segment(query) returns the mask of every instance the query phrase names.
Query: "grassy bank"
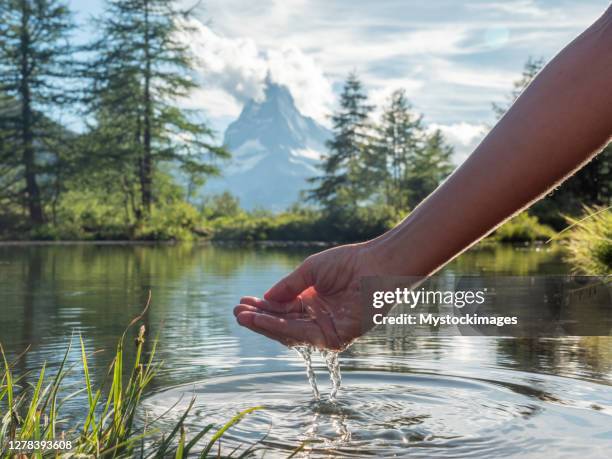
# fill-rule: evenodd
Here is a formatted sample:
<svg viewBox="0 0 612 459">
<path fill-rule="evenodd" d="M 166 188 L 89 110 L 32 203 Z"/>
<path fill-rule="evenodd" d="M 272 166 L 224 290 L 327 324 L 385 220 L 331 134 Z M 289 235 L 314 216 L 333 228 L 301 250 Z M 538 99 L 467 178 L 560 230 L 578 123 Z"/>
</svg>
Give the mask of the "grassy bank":
<svg viewBox="0 0 612 459">
<path fill-rule="evenodd" d="M 171 201 L 162 206 L 154 207 L 150 216 L 140 221 L 127 218 L 117 211 L 116 206 L 99 200 L 95 205 L 83 206 L 73 202 L 57 211 L 59 217 L 55 223 L 49 223 L 30 229 L 25 222 L 13 221 L 11 225 L 4 225 L 4 232 L 0 232 L 0 239 L 8 240 L 69 241 L 75 240 L 92 241 L 128 240 L 135 241 L 182 241 L 205 240 L 241 242 L 281 241 L 292 242 L 319 242 L 342 243 L 364 241 L 375 237 L 391 228 L 406 216 L 383 204 L 343 209 L 330 212 L 310 207 L 295 207 L 282 213 L 263 210 L 245 211 L 230 197 L 226 196 L 199 209 L 192 205 L 181 201 Z M 490 240 L 506 243 L 528 243 L 547 240 L 555 234 L 551 228 L 541 224 L 535 216 L 522 212 L 499 228 L 489 236 Z"/>
<path fill-rule="evenodd" d="M 566 232 L 568 244 L 568 252 L 567 261 L 571 263 L 577 272 L 590 275 L 609 275 L 612 271 L 612 210 L 608 208 L 586 208 L 583 216 L 579 219 L 567 218 L 571 228 Z"/>
<path fill-rule="evenodd" d="M 82 369 L 84 376 L 80 389 L 72 394 L 61 396 L 66 390 L 66 376 L 74 369 L 67 366 L 68 348 L 59 367 L 53 374 L 49 375 L 46 367 L 41 368 L 34 384 L 25 384 L 24 379 L 33 375 L 15 374 L 15 366 L 21 355 L 11 363 L 0 346 L 4 370 L 0 381 L 0 457 L 93 457 L 126 458 L 137 457 L 149 458 L 220 457 L 245 457 L 254 451 L 256 445 L 248 445 L 227 455 L 222 453 L 218 444 L 224 433 L 257 407 L 238 413 L 223 426 L 205 425 L 200 431 L 187 435 L 185 427 L 194 399 L 172 428 L 161 430 L 157 428 L 163 417 L 147 423 L 138 421 L 143 396 L 162 365 L 155 358 L 155 341 L 149 356 L 144 356 L 145 328 L 141 326 L 137 335 L 135 346 L 127 346 L 126 332 L 118 343 L 115 357 L 108 371 L 107 380 L 95 389 L 90 377 L 87 353 L 81 339 Z M 72 426 L 68 426 L 62 410 L 64 402 L 79 393 L 86 393 L 87 403 Z M 125 368 L 124 359 L 130 347 L 135 356 L 132 368 Z M 137 325 L 137 319 L 131 325 Z"/>
<path fill-rule="evenodd" d="M 523 211 L 505 223 L 494 231 L 489 237 L 492 241 L 514 243 L 530 243 L 539 241 L 542 242 L 547 240 L 555 235 L 555 231 L 548 226 L 541 224 L 537 217 L 530 215 L 527 211 Z"/>
</svg>

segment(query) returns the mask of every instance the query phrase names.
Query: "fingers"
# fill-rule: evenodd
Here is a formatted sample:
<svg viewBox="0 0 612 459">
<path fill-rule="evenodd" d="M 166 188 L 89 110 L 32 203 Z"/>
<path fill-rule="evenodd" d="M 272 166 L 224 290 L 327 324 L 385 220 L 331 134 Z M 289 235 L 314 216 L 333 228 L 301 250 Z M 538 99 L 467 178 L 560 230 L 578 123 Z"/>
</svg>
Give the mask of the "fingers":
<svg viewBox="0 0 612 459">
<path fill-rule="evenodd" d="M 293 312 L 278 314 L 258 308 L 254 306 L 246 304 L 239 304 L 234 309 L 234 315 L 237 317 L 240 313 L 245 312 L 253 312 L 263 314 L 268 314 L 289 319 L 308 319 L 309 317 L 306 313 L 302 312 Z"/>
<path fill-rule="evenodd" d="M 238 323 L 254 331 L 276 340 L 286 345 L 310 344 L 322 349 L 326 347 L 325 338 L 319 327 L 310 319 L 279 316 L 257 312 L 242 307 L 237 316 Z"/>
<path fill-rule="evenodd" d="M 293 300 L 302 292 L 313 284 L 313 275 L 311 267 L 311 263 L 308 258 L 295 270 L 278 282 L 265 293 L 264 298 L 269 301 L 286 302 Z"/>
<path fill-rule="evenodd" d="M 274 313 L 282 313 L 301 312 L 303 308 L 300 300 L 296 298 L 291 301 L 282 303 L 277 301 L 272 301 L 250 296 L 245 296 L 240 299 L 240 304 L 253 306 L 261 310 Z"/>
<path fill-rule="evenodd" d="M 254 322 L 254 316 L 255 312 L 249 311 L 242 311 L 239 313 L 235 313 L 238 323 L 242 326 L 246 327 L 255 332 L 263 335 L 270 339 L 277 341 L 286 346 L 290 346 L 294 345 L 292 342 L 286 339 L 259 329 L 255 327 Z"/>
</svg>

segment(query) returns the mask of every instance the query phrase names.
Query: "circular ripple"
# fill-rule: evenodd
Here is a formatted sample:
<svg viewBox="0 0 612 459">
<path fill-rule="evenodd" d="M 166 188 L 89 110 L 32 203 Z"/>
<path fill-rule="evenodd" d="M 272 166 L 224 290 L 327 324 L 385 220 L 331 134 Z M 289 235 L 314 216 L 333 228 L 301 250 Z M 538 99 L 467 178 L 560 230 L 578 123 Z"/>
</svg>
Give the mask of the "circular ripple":
<svg viewBox="0 0 612 459">
<path fill-rule="evenodd" d="M 561 400 L 558 396 L 537 390 L 527 385 L 439 375 L 366 372 L 344 372 L 343 387 L 336 402 L 312 400 L 311 393 L 302 372 L 259 374 L 218 378 L 194 385 L 175 388 L 157 394 L 147 399 L 146 408 L 158 415 L 176 404 L 178 414 L 189 402 L 193 394 L 197 397 L 190 421 L 193 432 L 212 422 L 220 426 L 240 410 L 260 405 L 265 408 L 248 416 L 224 436 L 224 445 L 229 448 L 258 441 L 281 456 L 303 445 L 302 453 L 311 457 L 328 455 L 418 457 L 535 457 L 546 454 L 571 456 L 575 453 L 588 451 L 591 457 L 603 457 L 612 435 L 609 413 L 601 409 L 587 408 Z"/>
</svg>

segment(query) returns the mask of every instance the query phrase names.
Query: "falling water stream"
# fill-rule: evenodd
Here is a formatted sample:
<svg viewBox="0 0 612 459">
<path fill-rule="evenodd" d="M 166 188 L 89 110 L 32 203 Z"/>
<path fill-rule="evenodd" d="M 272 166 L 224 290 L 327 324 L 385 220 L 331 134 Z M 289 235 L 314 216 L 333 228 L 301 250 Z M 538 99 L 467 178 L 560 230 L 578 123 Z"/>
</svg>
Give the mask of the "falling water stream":
<svg viewBox="0 0 612 459">
<path fill-rule="evenodd" d="M 339 360 L 338 356 L 338 352 L 323 350 L 319 353 L 324 360 L 329 373 L 331 384 L 331 388 L 329 396 L 329 400 L 332 402 L 336 402 L 336 397 L 341 385 L 341 377 Z M 307 378 L 313 393 L 314 400 L 320 400 L 320 392 L 317 383 L 315 374 L 312 363 L 312 356 L 314 348 L 311 346 L 303 345 L 305 346 L 295 346 L 294 348 L 304 361 L 305 362 Z"/>
<path fill-rule="evenodd" d="M 339 359 L 338 352 L 330 351 L 321 351 L 321 354 L 325 361 L 328 369 L 332 386 L 329 397 L 330 401 L 334 402 L 335 400 L 341 385 L 341 377 Z"/>
<path fill-rule="evenodd" d="M 299 355 L 301 356 L 305 363 L 308 381 L 312 390 L 314 399 L 319 401 L 320 397 L 320 393 L 318 389 L 315 372 L 312 366 L 312 346 L 295 346 L 294 348 Z"/>
</svg>

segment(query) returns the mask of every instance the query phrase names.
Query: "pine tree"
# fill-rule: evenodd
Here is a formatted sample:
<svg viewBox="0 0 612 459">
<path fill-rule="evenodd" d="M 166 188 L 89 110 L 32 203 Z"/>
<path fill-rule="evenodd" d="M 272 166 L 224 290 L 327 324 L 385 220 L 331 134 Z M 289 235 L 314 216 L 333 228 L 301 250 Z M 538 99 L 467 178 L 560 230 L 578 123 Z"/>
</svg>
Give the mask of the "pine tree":
<svg viewBox="0 0 612 459">
<path fill-rule="evenodd" d="M 179 108 L 177 100 L 186 96 L 197 86 L 192 77 L 192 61 L 187 40 L 189 32 L 189 12 L 176 10 L 172 0 L 108 0 L 102 23 L 101 39 L 90 47 L 98 54 L 91 67 L 93 100 L 89 101 L 96 118 L 96 129 L 92 137 L 98 156 L 104 156 L 113 163 L 131 193 L 139 193 L 139 203 L 133 206 L 138 219 L 149 214 L 155 198 L 155 176 L 163 162 L 180 165 L 181 170 L 190 177 L 190 183 L 198 183 L 203 176 L 218 173 L 218 169 L 210 163 L 210 159 L 229 156 L 226 150 L 212 143 L 213 133 L 203 122 L 198 121 L 195 113 Z M 138 184 L 136 191 L 133 186 L 134 177 Z"/>
<path fill-rule="evenodd" d="M 319 185 L 310 192 L 309 198 L 322 204 L 329 210 L 348 206 L 353 207 L 362 199 L 366 198 L 368 193 L 367 185 L 368 179 L 365 170 L 368 163 L 367 152 L 371 138 L 369 116 L 373 108 L 368 102 L 361 83 L 356 74 L 350 73 L 346 81 L 340 99 L 340 109 L 332 115 L 333 137 L 327 144 L 329 150 L 323 161 L 322 167 L 323 175 L 311 181 Z"/>
<path fill-rule="evenodd" d="M 69 35 L 73 26 L 71 14 L 65 2 L 57 0 L 1 0 L 0 5 L 0 107 L 0 138 L 3 144 L 0 148 L 0 158 L 4 173 L 0 179 L 5 194 L 10 202 L 21 201 L 27 210 L 31 224 L 38 225 L 45 221 L 43 187 L 47 181 L 50 166 L 57 160 L 51 147 L 58 142 L 58 134 L 63 131 L 48 117 L 60 111 L 71 102 L 66 79 L 71 76 L 73 65 L 73 50 L 69 42 Z"/>
<path fill-rule="evenodd" d="M 408 191 L 407 180 L 410 167 L 419 148 L 423 137 L 422 122 L 422 116 L 413 114 L 411 106 L 406 96 L 405 91 L 400 89 L 393 92 L 390 98 L 390 103 L 384 110 L 378 132 L 376 149 L 378 153 L 381 170 L 378 176 L 379 183 L 384 183 L 386 203 L 390 205 L 397 211 L 404 212 L 408 209 Z"/>
<path fill-rule="evenodd" d="M 409 196 L 408 205 L 412 208 L 419 204 L 427 196 L 453 171 L 454 167 L 452 161 L 453 148 L 447 144 L 440 130 L 436 130 L 426 138 L 424 144 L 419 148 L 417 148 L 408 169 L 406 181 L 405 181 Z"/>
</svg>

